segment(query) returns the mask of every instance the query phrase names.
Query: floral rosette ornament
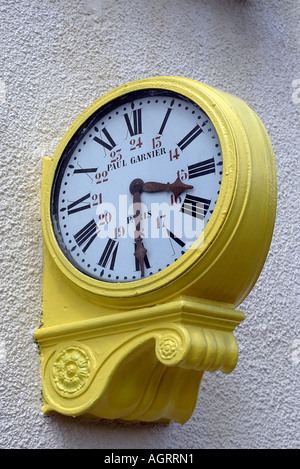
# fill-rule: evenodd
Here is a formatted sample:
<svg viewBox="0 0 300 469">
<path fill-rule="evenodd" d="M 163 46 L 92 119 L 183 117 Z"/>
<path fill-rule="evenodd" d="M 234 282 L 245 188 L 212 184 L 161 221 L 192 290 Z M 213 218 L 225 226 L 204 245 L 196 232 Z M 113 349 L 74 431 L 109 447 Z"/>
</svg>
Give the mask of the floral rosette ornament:
<svg viewBox="0 0 300 469">
<path fill-rule="evenodd" d="M 86 351 L 78 347 L 69 347 L 60 352 L 53 366 L 53 373 L 54 381 L 59 391 L 64 393 L 71 394 L 78 392 L 86 383 L 90 375 L 90 360 Z"/>
<path fill-rule="evenodd" d="M 166 360 L 171 359 L 176 355 L 178 347 L 177 343 L 172 339 L 165 339 L 160 345 L 159 350 L 161 357 Z"/>
</svg>

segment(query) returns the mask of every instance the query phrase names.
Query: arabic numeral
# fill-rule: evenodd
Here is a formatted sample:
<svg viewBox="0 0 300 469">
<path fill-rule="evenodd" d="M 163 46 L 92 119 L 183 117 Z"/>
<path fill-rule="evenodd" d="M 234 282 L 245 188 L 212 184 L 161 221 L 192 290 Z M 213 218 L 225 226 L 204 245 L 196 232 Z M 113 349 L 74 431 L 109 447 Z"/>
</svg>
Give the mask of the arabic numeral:
<svg viewBox="0 0 300 469">
<path fill-rule="evenodd" d="M 152 145 L 153 149 L 160 148 L 162 144 L 160 138 L 162 137 L 158 136 L 154 138 L 152 138 Z"/>
<path fill-rule="evenodd" d="M 180 196 L 176 196 L 176 198 L 172 193 L 171 198 L 171 205 L 177 204 L 181 204 L 182 200 Z"/>
<path fill-rule="evenodd" d="M 108 173 L 107 171 L 103 171 L 101 174 L 100 172 L 95 174 L 96 184 L 103 183 L 108 181 Z"/>
<path fill-rule="evenodd" d="M 141 139 L 141 137 L 138 137 L 137 141 L 136 139 L 131 139 L 129 143 L 130 143 L 131 146 L 130 151 L 135 150 L 138 146 L 138 149 L 139 147 L 140 149 L 143 144 L 143 143 Z"/>
<path fill-rule="evenodd" d="M 102 193 L 98 194 L 93 194 L 92 197 L 93 202 L 94 200 L 93 206 L 100 204 L 102 204 Z"/>
<path fill-rule="evenodd" d="M 187 172 L 185 170 L 181 169 L 182 170 L 178 170 L 177 173 L 177 177 L 182 180 L 182 181 L 187 180 L 188 176 Z"/>
<path fill-rule="evenodd" d="M 98 226 L 105 225 L 110 223 L 112 219 L 112 216 L 110 212 L 106 211 L 105 213 L 101 213 L 100 212 L 99 217 L 100 223 L 99 221 Z"/>
<path fill-rule="evenodd" d="M 111 162 L 112 163 L 114 163 L 118 161 L 121 161 L 122 159 L 121 149 L 119 149 L 115 151 L 114 150 L 110 152 Z"/>
<path fill-rule="evenodd" d="M 119 227 L 114 229 L 114 237 L 115 239 L 124 237 L 125 233 L 125 228 L 122 226 Z"/>
<path fill-rule="evenodd" d="M 172 161 L 174 159 L 178 160 L 176 159 L 178 159 L 180 155 L 178 151 L 178 149 L 177 147 L 174 151 L 172 150 L 169 151 L 170 161 Z"/>
</svg>

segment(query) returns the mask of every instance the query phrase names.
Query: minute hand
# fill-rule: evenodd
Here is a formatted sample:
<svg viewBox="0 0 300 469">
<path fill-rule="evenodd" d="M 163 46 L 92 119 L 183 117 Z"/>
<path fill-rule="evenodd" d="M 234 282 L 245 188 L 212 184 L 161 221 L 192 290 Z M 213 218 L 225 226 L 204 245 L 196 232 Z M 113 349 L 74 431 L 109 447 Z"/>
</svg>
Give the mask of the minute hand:
<svg viewBox="0 0 300 469">
<path fill-rule="evenodd" d="M 189 185 L 183 183 L 179 177 L 178 177 L 175 182 L 174 182 L 170 184 L 169 182 L 165 184 L 164 183 L 154 182 L 148 182 L 143 184 L 142 191 L 151 193 L 163 191 L 169 192 L 172 191 L 175 197 L 179 196 L 182 192 L 189 189 L 193 189 L 193 186 Z"/>
</svg>

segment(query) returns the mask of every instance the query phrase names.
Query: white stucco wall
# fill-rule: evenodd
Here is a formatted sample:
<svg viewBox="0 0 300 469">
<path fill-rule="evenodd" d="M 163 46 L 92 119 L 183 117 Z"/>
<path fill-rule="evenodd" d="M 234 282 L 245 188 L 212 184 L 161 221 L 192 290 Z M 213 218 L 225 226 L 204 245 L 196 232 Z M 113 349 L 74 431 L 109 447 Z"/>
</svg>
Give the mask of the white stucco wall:
<svg viewBox="0 0 300 469">
<path fill-rule="evenodd" d="M 0 448 L 296 448 L 300 445 L 299 412 L 300 333 L 299 328 L 299 212 L 300 22 L 300 5 L 298 0 L 126 0 L 0 0 L 0 135 L 1 282 L 0 289 L 1 310 L 0 337 Z M 105 92 L 125 82 L 156 75 L 179 75 L 192 78 L 236 95 L 245 100 L 260 117 L 268 130 L 275 152 L 278 175 L 278 212 L 273 240 L 267 262 L 255 287 L 240 308 L 247 316 L 235 333 L 240 352 L 237 368 L 229 375 L 218 373 L 204 375 L 195 412 L 186 425 L 127 425 L 89 422 L 58 416 L 44 416 L 41 411 L 41 391 L 39 351 L 33 340 L 33 332 L 40 326 L 42 293 L 42 242 L 40 226 L 40 186 L 42 157 L 52 155 L 66 129 L 83 110 Z"/>
</svg>

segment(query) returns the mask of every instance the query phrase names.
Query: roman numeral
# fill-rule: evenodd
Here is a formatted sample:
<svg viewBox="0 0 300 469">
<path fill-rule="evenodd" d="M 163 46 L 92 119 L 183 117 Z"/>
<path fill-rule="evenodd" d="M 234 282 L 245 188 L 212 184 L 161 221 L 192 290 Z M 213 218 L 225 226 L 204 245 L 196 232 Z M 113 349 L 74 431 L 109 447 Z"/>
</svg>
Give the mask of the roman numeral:
<svg viewBox="0 0 300 469">
<path fill-rule="evenodd" d="M 110 260 L 110 264 L 109 269 L 114 271 L 114 267 L 117 253 L 119 244 L 117 241 L 109 238 L 99 261 L 98 264 L 99 265 L 105 268 Z"/>
<path fill-rule="evenodd" d="M 73 174 L 88 173 L 94 173 L 96 172 L 98 168 L 83 168 L 79 169 L 75 169 L 73 173 Z"/>
<path fill-rule="evenodd" d="M 185 247 L 185 243 L 173 233 L 167 229 L 165 230 L 167 231 L 170 238 L 178 244 L 181 248 Z"/>
<path fill-rule="evenodd" d="M 90 193 L 89 193 L 84 196 L 67 206 L 68 215 L 84 210 L 88 209 L 92 206 L 89 204 L 83 205 L 79 205 L 83 202 L 90 197 Z"/>
<path fill-rule="evenodd" d="M 184 150 L 196 137 L 200 135 L 203 131 L 198 124 L 177 144 L 181 150 Z"/>
<path fill-rule="evenodd" d="M 149 269 L 151 267 L 149 261 L 147 254 L 146 254 L 144 258 L 144 264 L 147 269 Z M 135 271 L 139 271 L 141 270 L 139 261 L 138 260 L 136 256 L 134 256 L 135 260 Z M 135 249 L 136 252 L 136 242 L 134 245 Z"/>
<path fill-rule="evenodd" d="M 215 162 L 214 158 L 211 158 L 204 161 L 188 166 L 188 175 L 189 179 L 191 179 L 208 174 L 213 173 L 215 173 Z"/>
<path fill-rule="evenodd" d="M 92 139 L 102 146 L 110 151 L 116 146 L 116 144 L 113 139 L 105 127 L 101 131 L 104 135 L 106 137 L 107 141 L 105 141 L 97 137 L 95 137 Z"/>
<path fill-rule="evenodd" d="M 169 118 L 170 114 L 172 110 L 173 109 L 169 108 L 168 109 L 166 113 L 163 121 L 159 131 L 158 134 L 162 135 L 167 122 Z"/>
<path fill-rule="evenodd" d="M 211 200 L 198 197 L 186 194 L 181 210 L 184 213 L 196 218 L 203 220 L 208 210 Z"/>
<path fill-rule="evenodd" d="M 78 246 L 82 246 L 85 242 L 86 243 L 83 248 L 82 250 L 85 254 L 86 251 L 92 243 L 97 236 L 97 226 L 94 220 L 91 220 L 88 224 L 83 227 L 79 232 L 74 235 L 74 238 Z"/>
<path fill-rule="evenodd" d="M 141 114 L 142 109 L 132 110 L 132 118 L 130 119 L 128 113 L 124 114 L 125 121 L 129 132 L 131 137 L 132 136 L 137 135 L 142 133 L 142 112 Z"/>
</svg>

